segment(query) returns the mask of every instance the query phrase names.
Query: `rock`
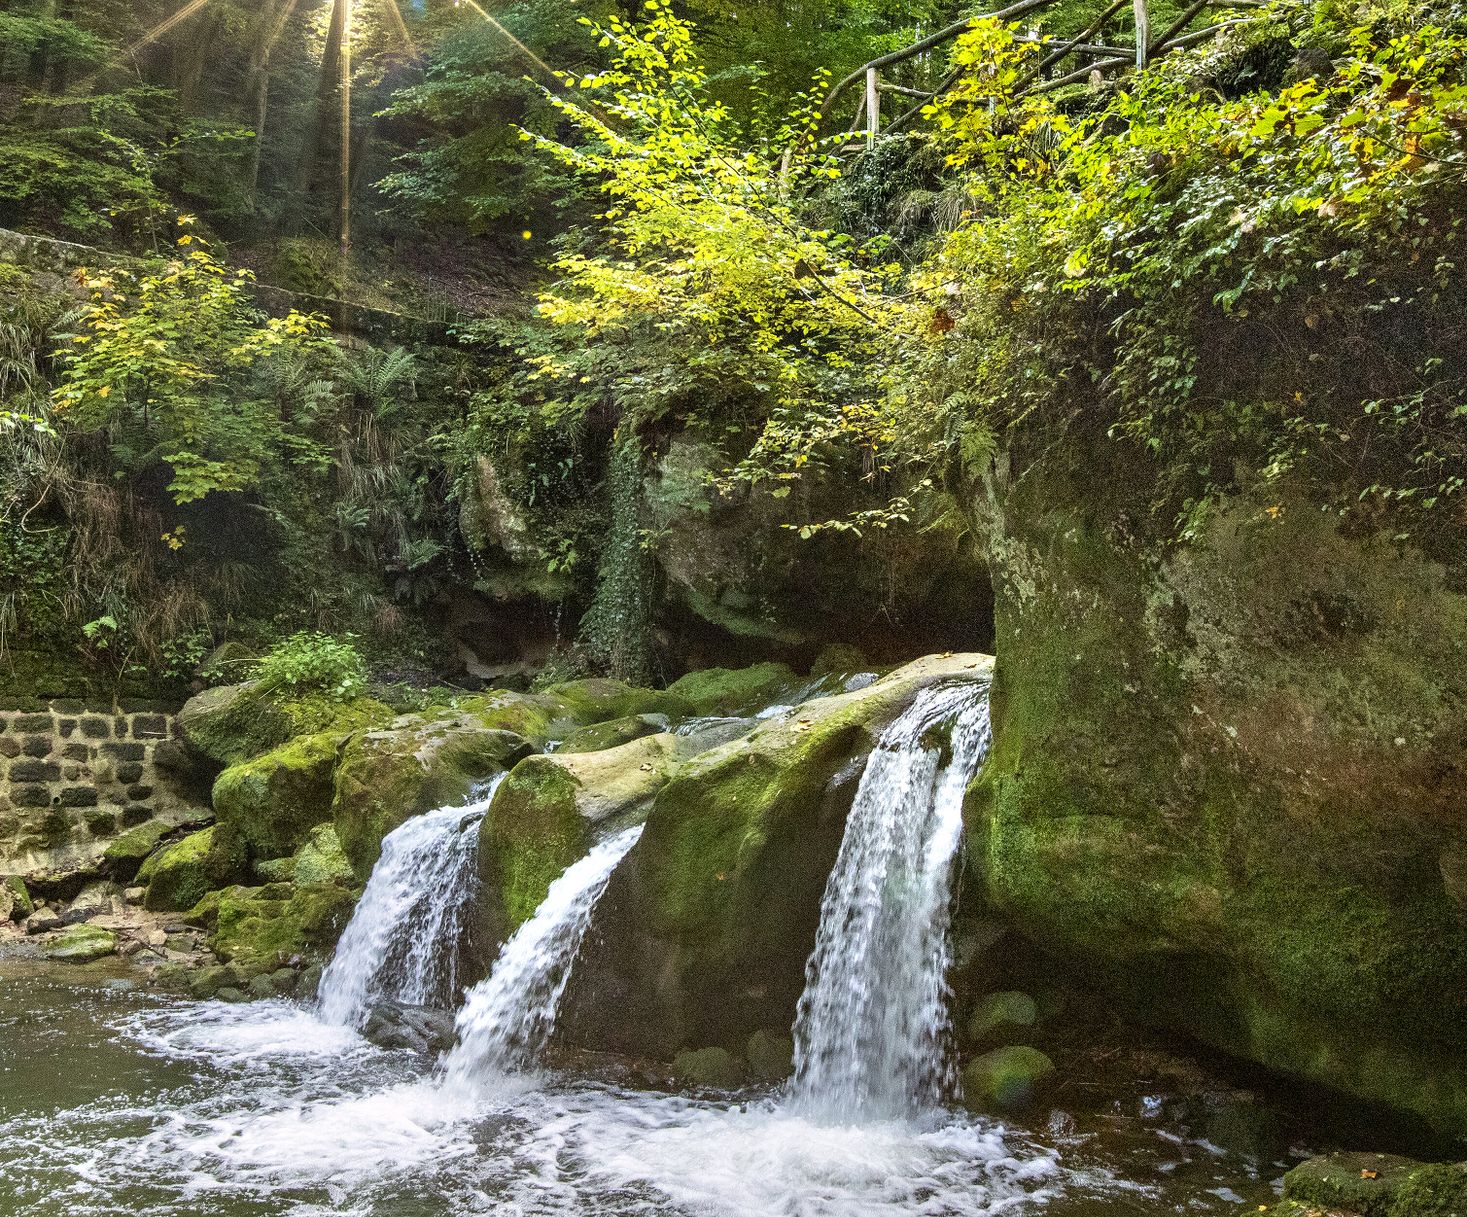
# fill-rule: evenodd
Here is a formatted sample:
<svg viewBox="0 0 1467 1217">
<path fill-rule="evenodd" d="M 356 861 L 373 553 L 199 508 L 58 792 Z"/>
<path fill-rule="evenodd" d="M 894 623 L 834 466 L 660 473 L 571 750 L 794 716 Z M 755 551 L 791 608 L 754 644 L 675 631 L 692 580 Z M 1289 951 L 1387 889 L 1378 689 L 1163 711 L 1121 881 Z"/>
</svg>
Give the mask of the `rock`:
<svg viewBox="0 0 1467 1217">
<path fill-rule="evenodd" d="M 200 1000 L 206 1000 L 214 997 L 222 989 L 229 988 L 239 992 L 249 982 L 241 969 L 227 965 L 221 965 L 203 968 L 186 976 L 184 983 L 192 996 Z M 160 969 L 161 976 L 164 969 Z"/>
<path fill-rule="evenodd" d="M 745 1070 L 742 1063 L 724 1048 L 710 1047 L 698 1050 L 685 1050 L 677 1054 L 672 1063 L 672 1075 L 681 1082 L 722 1089 L 733 1089 L 745 1081 Z"/>
<path fill-rule="evenodd" d="M 172 826 L 160 819 L 150 819 L 130 829 L 108 844 L 102 855 L 110 874 L 121 883 L 134 879 L 146 859 L 158 846 L 161 840 L 172 831 Z"/>
<path fill-rule="evenodd" d="M 277 990 L 272 974 L 263 973 L 253 977 L 249 982 L 246 991 L 251 998 L 261 1000 L 274 998 L 277 994 Z"/>
<path fill-rule="evenodd" d="M 824 889 L 844 832 L 844 822 L 869 752 L 884 729 L 926 687 L 940 681 L 988 676 L 991 659 L 962 654 L 919 660 L 862 689 L 810 701 L 789 717 L 762 721 L 749 735 L 683 760 L 655 796 L 644 832 L 613 877 L 595 915 L 597 950 L 584 956 L 572 977 L 562 1022 L 575 1041 L 594 1047 L 665 1058 L 689 1043 L 741 1043 L 757 1029 L 792 1025 L 814 941 Z"/>
<path fill-rule="evenodd" d="M 354 735 L 345 745 L 334 778 L 331 815 L 339 841 L 358 878 L 365 881 L 379 857 L 381 838 L 412 816 L 447 805 L 467 801 L 477 786 L 535 750 L 535 745 L 519 730 L 498 726 L 511 723 L 538 738 L 549 731 L 564 708 L 550 699 L 509 694 L 470 699 L 471 707 L 402 716 L 388 726 Z"/>
<path fill-rule="evenodd" d="M 305 843 L 313 827 L 329 822 L 332 810 L 333 778 L 340 735 L 330 732 L 298 737 L 262 755 L 227 768 L 214 783 L 213 800 L 219 827 L 239 841 L 250 858 L 276 858 L 288 856 Z"/>
<path fill-rule="evenodd" d="M 307 887 L 332 884 L 351 885 L 356 881 L 350 861 L 341 847 L 334 825 L 324 823 L 312 830 L 306 841 L 296 852 L 292 859 L 291 878 L 296 884 Z"/>
<path fill-rule="evenodd" d="M 690 704 L 692 714 L 704 716 L 729 716 L 756 712 L 792 694 L 803 683 L 794 671 L 785 664 L 766 663 L 740 669 L 710 668 L 689 673 L 670 685 L 667 692 Z"/>
<path fill-rule="evenodd" d="M 117 954 L 123 957 L 131 957 L 143 950 L 143 943 L 135 938 L 128 938 L 121 941 L 117 948 Z"/>
<path fill-rule="evenodd" d="M 115 884 L 105 881 L 97 881 L 85 886 L 72 900 L 62 914 L 62 924 L 70 924 L 113 913 L 118 890 Z"/>
<path fill-rule="evenodd" d="M 670 730 L 671 720 L 665 714 L 639 714 L 615 719 L 576 730 L 562 742 L 554 755 L 563 755 L 584 752 L 594 752 L 616 747 L 647 736 L 664 733 Z"/>
<path fill-rule="evenodd" d="M 242 853 L 217 825 L 194 833 L 150 856 L 137 876 L 148 885 L 143 904 L 149 909 L 157 911 L 181 911 L 191 909 L 210 891 L 221 887 L 240 877 L 244 868 Z"/>
<path fill-rule="evenodd" d="M 422 1054 L 436 1054 L 449 1050 L 455 1043 L 455 1022 L 453 1012 L 385 1000 L 372 1007 L 361 1032 L 364 1038 L 384 1048 L 410 1051 Z"/>
<path fill-rule="evenodd" d="M 811 676 L 816 677 L 828 675 L 848 675 L 869 670 L 869 663 L 860 648 L 847 643 L 832 643 L 822 650 L 811 665 Z"/>
<path fill-rule="evenodd" d="M 48 908 L 37 908 L 24 922 L 25 931 L 29 936 L 44 933 L 60 926 L 60 917 L 56 912 Z"/>
<path fill-rule="evenodd" d="M 793 1074 L 794 1043 L 791 1038 L 761 1029 L 751 1034 L 746 1049 L 746 1057 L 751 1074 L 758 1080 L 771 1083 L 782 1082 Z"/>
<path fill-rule="evenodd" d="M 1052 1061 L 1039 1050 L 1025 1046 L 1008 1046 L 995 1049 L 969 1062 L 962 1071 L 963 1101 L 974 1110 L 990 1112 L 1008 1112 L 1021 1110 L 1031 1105 L 1039 1096 L 1055 1071 Z"/>
<path fill-rule="evenodd" d="M 987 521 L 997 594 L 994 746 L 965 806 L 970 872 L 964 881 L 1023 936 L 1068 961 L 1120 1016 L 1201 1040 L 1217 1050 L 1415 1115 L 1454 1135 L 1467 1126 L 1467 1037 L 1456 1030 L 1467 1026 L 1467 924 L 1455 869 L 1441 862 L 1467 853 L 1460 794 L 1467 786 L 1467 602 L 1462 572 L 1388 536 L 1346 526 L 1301 496 L 1233 497 L 1210 508 L 1198 534 L 1174 551 L 1118 539 L 1137 501 L 1111 513 L 1077 490 L 1070 469 L 1037 466 L 1009 485 L 985 485 L 974 494 L 1003 499 L 1002 519 Z M 1102 474 L 1117 491 L 1151 474 L 1125 465 Z"/>
<path fill-rule="evenodd" d="M 630 815 L 649 804 L 688 751 L 687 741 L 673 734 L 659 734 L 595 752 L 539 754 L 520 761 L 496 790 L 479 837 L 479 871 L 485 893 L 496 893 L 504 919 L 491 918 L 490 934 L 499 941 L 531 917 L 555 878 L 589 850 L 595 827 Z"/>
<path fill-rule="evenodd" d="M 236 966 L 244 977 L 277 970 L 297 958 L 321 959 L 329 953 L 349 919 L 355 900 L 351 890 L 340 886 L 298 887 L 286 883 L 257 888 L 233 887 L 214 893 L 193 912 L 210 926 L 209 946 L 222 961 Z"/>
<path fill-rule="evenodd" d="M 559 703 L 570 717 L 579 722 L 593 724 L 645 715 L 658 715 L 671 718 L 682 718 L 695 711 L 692 705 L 672 689 L 655 690 L 629 685 L 621 681 L 603 678 L 589 678 L 555 684 L 545 689 L 542 695 Z"/>
<path fill-rule="evenodd" d="M 167 933 L 161 929 L 154 929 L 146 934 L 145 940 L 147 945 L 154 948 L 160 948 L 164 947 L 167 941 L 168 937 Z"/>
<path fill-rule="evenodd" d="M 0 921 L 6 920 L 21 921 L 27 918 L 36 910 L 23 878 L 19 876 L 6 876 L 0 879 Z"/>
<path fill-rule="evenodd" d="M 137 905 L 141 904 L 146 894 L 146 886 L 135 886 L 124 889 L 123 897 L 126 902 L 133 905 Z"/>
<path fill-rule="evenodd" d="M 249 997 L 246 991 L 230 986 L 219 988 L 214 995 L 215 999 L 226 1003 L 237 1004 L 248 1001 Z"/>
<path fill-rule="evenodd" d="M 968 1025 L 969 1038 L 976 1043 L 1001 1041 L 1011 1037 L 1017 1032 L 1032 1027 L 1037 1018 L 1037 1007 L 1034 999 L 1021 991 L 1004 991 L 985 995 L 976 1003 Z"/>
<path fill-rule="evenodd" d="M 90 925 L 80 924 L 65 929 L 45 947 L 45 954 L 49 959 L 73 962 L 88 962 L 114 953 L 117 946 L 117 938 L 114 932 Z"/>
<path fill-rule="evenodd" d="M 1284 1195 L 1287 1201 L 1324 1206 L 1332 1211 L 1346 1209 L 1366 1217 L 1460 1217 L 1467 1212 L 1467 1164 L 1426 1164 L 1393 1155 L 1369 1153 L 1339 1153 L 1308 1160 L 1291 1170 L 1284 1178 Z"/>
<path fill-rule="evenodd" d="M 207 689 L 190 699 L 179 712 L 177 723 L 180 733 L 189 746 L 218 766 L 233 765 L 285 742 L 293 733 L 291 721 L 285 712 L 261 695 L 254 681 Z"/>
<path fill-rule="evenodd" d="M 315 999 L 318 992 L 324 965 L 318 962 L 308 966 L 299 973 L 296 984 L 295 994 L 298 999 L 305 1001 L 311 1001 Z"/>
</svg>

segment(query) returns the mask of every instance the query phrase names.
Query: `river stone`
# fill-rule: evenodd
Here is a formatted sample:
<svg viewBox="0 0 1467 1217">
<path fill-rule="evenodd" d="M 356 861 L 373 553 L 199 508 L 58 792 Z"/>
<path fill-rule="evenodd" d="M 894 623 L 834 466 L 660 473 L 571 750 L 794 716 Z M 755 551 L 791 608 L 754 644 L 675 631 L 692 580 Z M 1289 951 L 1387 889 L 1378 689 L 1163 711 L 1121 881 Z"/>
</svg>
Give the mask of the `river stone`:
<svg viewBox="0 0 1467 1217">
<path fill-rule="evenodd" d="M 76 962 L 88 962 L 114 953 L 117 946 L 117 936 L 111 931 L 87 924 L 79 924 L 65 929 L 45 947 L 46 958 Z"/>
<path fill-rule="evenodd" d="M 1022 1110 L 1034 1102 L 1055 1072 L 1055 1066 L 1045 1054 L 1034 1048 L 1025 1046 L 1008 1046 L 995 1049 L 969 1062 L 962 1071 L 963 1101 L 974 1110 L 1005 1112 Z"/>
<path fill-rule="evenodd" d="M 640 714 L 620 718 L 582 728 L 568 736 L 555 751 L 557 755 L 599 751 L 620 746 L 640 738 L 670 731 L 671 721 L 666 714 Z"/>
<path fill-rule="evenodd" d="M 364 1038 L 384 1048 L 410 1051 L 422 1054 L 436 1054 L 449 1050 L 455 1042 L 455 1018 L 449 1011 L 392 1001 L 381 1001 L 371 1008 L 361 1032 Z"/>
<path fill-rule="evenodd" d="M 41 934 L 56 928 L 60 925 L 60 917 L 55 911 L 49 908 L 37 908 L 24 922 L 25 932 L 29 935 Z"/>
<path fill-rule="evenodd" d="M 725 1049 L 718 1047 L 710 1047 L 697 1050 L 685 1050 L 677 1054 L 672 1061 L 672 1072 L 674 1077 L 681 1082 L 723 1089 L 732 1089 L 743 1083 L 746 1075 L 743 1063 Z"/>
</svg>

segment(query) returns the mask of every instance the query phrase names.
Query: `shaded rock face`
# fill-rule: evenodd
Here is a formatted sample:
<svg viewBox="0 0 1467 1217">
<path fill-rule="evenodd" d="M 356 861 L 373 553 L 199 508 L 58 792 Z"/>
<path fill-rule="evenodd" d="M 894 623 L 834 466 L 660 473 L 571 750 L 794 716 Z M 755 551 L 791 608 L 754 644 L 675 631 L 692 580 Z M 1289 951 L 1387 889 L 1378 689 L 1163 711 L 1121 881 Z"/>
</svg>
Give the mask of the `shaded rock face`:
<svg viewBox="0 0 1467 1217">
<path fill-rule="evenodd" d="M 455 1041 L 455 1025 L 453 1012 L 392 1001 L 382 1001 L 371 1009 L 361 1032 L 364 1038 L 381 1047 L 435 1055 L 451 1048 Z"/>
<path fill-rule="evenodd" d="M 995 482 L 982 509 L 997 585 L 997 671 L 993 693 L 995 746 L 968 802 L 970 883 L 1011 924 L 1106 990 L 1139 1020 L 1185 1031 L 1231 1053 L 1424 1116 L 1442 1128 L 1467 1128 L 1467 920 L 1460 860 L 1467 855 L 1462 792 L 1467 789 L 1467 605 L 1460 573 L 1445 569 L 1382 537 L 1345 537 L 1309 503 L 1236 501 L 1213 513 L 1198 541 L 1167 553 L 1142 548 L 1114 523 L 1058 504 L 1094 502 L 1082 487 L 1033 469 L 1017 487 Z"/>
<path fill-rule="evenodd" d="M 570 1039 L 588 1045 L 668 1058 L 682 1047 L 721 1046 L 740 1050 L 753 1031 L 791 1026 L 819 920 L 820 903 L 867 756 L 882 731 L 927 684 L 988 670 L 989 658 L 972 654 L 929 658 L 907 666 L 863 689 L 805 703 L 789 718 L 768 720 L 746 736 L 686 759 L 654 797 L 642 837 L 616 872 L 599 906 L 590 941 L 573 976 L 561 1022 Z"/>
</svg>

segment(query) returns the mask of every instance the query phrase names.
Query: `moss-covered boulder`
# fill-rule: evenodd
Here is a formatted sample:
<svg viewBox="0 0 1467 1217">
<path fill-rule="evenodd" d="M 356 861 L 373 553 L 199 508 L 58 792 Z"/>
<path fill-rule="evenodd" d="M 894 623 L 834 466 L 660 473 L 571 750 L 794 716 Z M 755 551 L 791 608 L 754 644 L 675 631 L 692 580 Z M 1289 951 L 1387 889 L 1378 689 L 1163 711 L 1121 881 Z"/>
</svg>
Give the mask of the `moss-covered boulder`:
<svg viewBox="0 0 1467 1217">
<path fill-rule="evenodd" d="M 215 825 L 191 834 L 151 855 L 138 872 L 138 882 L 146 886 L 144 906 L 153 911 L 184 911 L 192 908 L 210 891 L 234 882 L 244 875 L 246 862 L 244 852 L 232 838 Z"/>
<path fill-rule="evenodd" d="M 1029 1046 L 1013 1045 L 998 1048 L 977 1057 L 964 1067 L 961 1077 L 964 1102 L 976 1111 L 1002 1113 L 1022 1110 L 1032 1105 L 1041 1095 L 1055 1073 L 1054 1063 L 1042 1052 Z"/>
<path fill-rule="evenodd" d="M 1035 1023 L 1037 1016 L 1037 1005 L 1033 997 L 1021 991 L 1010 990 L 985 994 L 975 1004 L 968 1023 L 968 1037 L 975 1042 L 1002 1042 L 1016 1035 L 1021 1035 Z"/>
<path fill-rule="evenodd" d="M 968 802 L 970 882 L 1012 926 L 1140 1021 L 1187 1033 L 1243 1058 L 1417 1114 L 1456 1134 L 1467 1128 L 1467 837 L 1461 793 L 1467 786 L 1467 570 L 1437 562 L 1391 536 L 1350 532 L 1302 498 L 1241 498 L 1214 506 L 1185 547 L 1147 547 L 1125 531 L 1135 471 L 1087 467 L 1079 474 L 1032 468 L 1019 483 L 994 482 L 986 522 L 998 591 L 993 750 Z"/>
<path fill-rule="evenodd" d="M 190 920 L 210 930 L 209 946 L 224 963 L 233 966 L 234 974 L 247 978 L 327 958 L 350 918 L 356 900 L 353 889 L 337 884 L 304 886 L 282 883 L 250 888 L 235 886 L 212 892 L 189 913 Z"/>
<path fill-rule="evenodd" d="M 637 714 L 614 719 L 579 729 L 566 738 L 556 751 L 560 755 L 584 752 L 594 752 L 616 747 L 644 737 L 667 732 L 673 724 L 666 714 Z"/>
<path fill-rule="evenodd" d="M 602 678 L 589 678 L 555 684 L 544 689 L 544 695 L 560 703 L 579 722 L 593 723 L 647 714 L 657 714 L 675 718 L 686 716 L 693 710 L 688 701 L 672 690 L 655 690 L 629 685 L 620 681 Z"/>
<path fill-rule="evenodd" d="M 723 1089 L 732 1089 L 742 1084 L 748 1076 L 744 1063 L 723 1047 L 710 1047 L 696 1050 L 685 1050 L 677 1054 L 672 1061 L 672 1075 L 679 1081 L 685 1084 Z"/>
<path fill-rule="evenodd" d="M 148 857 L 157 847 L 160 841 L 174 829 L 167 822 L 155 818 L 143 822 L 128 830 L 108 844 L 103 853 L 104 864 L 111 875 L 122 882 L 131 880 Z"/>
<path fill-rule="evenodd" d="M 707 716 L 753 713 L 794 693 L 802 684 L 798 675 L 786 664 L 769 662 L 738 669 L 710 668 L 688 673 L 668 687 L 668 692 L 691 705 L 695 714 Z"/>
<path fill-rule="evenodd" d="M 23 878 L 19 876 L 0 876 L 0 920 L 22 921 L 34 912 L 35 906 Z"/>
<path fill-rule="evenodd" d="M 493 698 L 477 699 L 467 708 L 439 710 L 400 717 L 385 727 L 356 734 L 345 743 L 333 781 L 329 810 L 339 841 L 359 878 L 366 880 L 378 858 L 383 837 L 411 817 L 442 806 L 466 802 L 479 786 L 536 749 L 519 728 L 538 736 L 549 730 L 560 708 L 556 703 L 504 694 Z"/>
<path fill-rule="evenodd" d="M 306 886 L 329 884 L 353 885 L 357 880 L 349 860 L 342 849 L 333 824 L 324 824 L 312 829 L 305 843 L 290 857 L 257 861 L 252 868 L 257 878 L 266 883 L 291 882 Z"/>
<path fill-rule="evenodd" d="M 651 1054 L 668 1054 L 689 1043 L 737 1044 L 762 1027 L 791 1025 L 814 940 L 822 895 L 866 757 L 883 730 L 926 686 L 957 678 L 986 678 L 992 661 L 981 655 L 951 655 L 912 663 L 866 688 L 808 702 L 789 718 L 767 720 L 746 736 L 684 760 L 657 794 L 642 836 L 614 877 L 598 912 L 600 948 L 576 972 L 565 1024 L 584 1042 Z"/>
<path fill-rule="evenodd" d="M 343 703 L 318 694 L 289 699 L 267 694 L 255 681 L 207 689 L 191 698 L 181 710 L 177 719 L 180 734 L 190 748 L 217 767 L 233 766 L 278 747 L 295 736 L 333 731 L 341 735 L 389 720 L 393 714 L 385 705 L 365 696 Z"/>
<path fill-rule="evenodd" d="M 45 946 L 46 958 L 70 962 L 89 962 L 115 953 L 117 942 L 115 933 L 103 928 L 84 923 L 67 927 Z"/>
<path fill-rule="evenodd" d="M 499 941 L 528 919 L 544 898 L 553 879 L 586 853 L 599 826 L 624 822 L 648 805 L 687 752 L 687 742 L 666 732 L 595 752 L 539 754 L 520 761 L 496 790 L 479 837 L 479 869 L 488 906 L 482 915 L 489 937 Z"/>
<path fill-rule="evenodd" d="M 251 858 L 276 858 L 290 855 L 304 843 L 313 828 L 332 819 L 333 777 L 341 735 L 331 732 L 297 737 L 258 757 L 231 766 L 221 774 L 214 785 L 213 800 L 218 825 L 241 843 Z"/>
<path fill-rule="evenodd" d="M 1294 1168 L 1284 1177 L 1284 1199 L 1300 1205 L 1318 1205 L 1332 1212 L 1346 1210 L 1364 1217 L 1463 1217 L 1467 1212 L 1467 1163 L 1424 1163 L 1390 1154 L 1347 1152 L 1311 1159 Z"/>
</svg>

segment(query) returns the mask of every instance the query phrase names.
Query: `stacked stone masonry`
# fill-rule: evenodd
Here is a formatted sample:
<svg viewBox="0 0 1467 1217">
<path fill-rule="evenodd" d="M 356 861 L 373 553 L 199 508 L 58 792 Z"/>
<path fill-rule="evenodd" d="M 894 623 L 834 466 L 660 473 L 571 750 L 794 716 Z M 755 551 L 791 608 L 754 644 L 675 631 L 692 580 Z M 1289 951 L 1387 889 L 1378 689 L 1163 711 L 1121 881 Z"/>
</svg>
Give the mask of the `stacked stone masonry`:
<svg viewBox="0 0 1467 1217">
<path fill-rule="evenodd" d="M 154 711 L 119 713 L 90 708 L 78 702 L 56 701 L 41 709 L 0 710 L 0 873 L 31 874 L 79 869 L 94 865 L 109 841 L 128 829 L 156 817 L 177 824 L 196 817 L 199 809 L 159 762 L 160 748 L 178 749 L 173 717 Z"/>
</svg>

